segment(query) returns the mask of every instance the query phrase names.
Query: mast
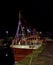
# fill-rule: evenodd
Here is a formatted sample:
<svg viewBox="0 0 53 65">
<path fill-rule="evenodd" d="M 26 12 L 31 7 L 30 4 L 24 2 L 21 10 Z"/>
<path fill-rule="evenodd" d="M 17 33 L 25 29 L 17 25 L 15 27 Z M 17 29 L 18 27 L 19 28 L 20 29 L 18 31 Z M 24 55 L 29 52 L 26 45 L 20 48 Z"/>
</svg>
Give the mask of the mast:
<svg viewBox="0 0 53 65">
<path fill-rule="evenodd" d="M 21 18 L 21 11 L 19 11 L 19 21 Z"/>
<path fill-rule="evenodd" d="M 18 37 L 20 26 L 21 28 L 21 11 L 19 11 L 19 18 L 18 25 L 15 37 Z"/>
</svg>

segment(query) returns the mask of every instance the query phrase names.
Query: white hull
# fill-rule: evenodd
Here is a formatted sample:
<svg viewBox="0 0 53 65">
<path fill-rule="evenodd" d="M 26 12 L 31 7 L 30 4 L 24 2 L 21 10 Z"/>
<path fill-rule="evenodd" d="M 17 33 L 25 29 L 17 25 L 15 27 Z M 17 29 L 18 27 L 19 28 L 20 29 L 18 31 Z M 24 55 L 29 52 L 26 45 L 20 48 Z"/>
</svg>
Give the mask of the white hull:
<svg viewBox="0 0 53 65">
<path fill-rule="evenodd" d="M 26 49 L 37 49 L 43 44 L 40 44 L 36 45 L 12 45 L 9 47 L 13 48 L 17 48 Z"/>
</svg>

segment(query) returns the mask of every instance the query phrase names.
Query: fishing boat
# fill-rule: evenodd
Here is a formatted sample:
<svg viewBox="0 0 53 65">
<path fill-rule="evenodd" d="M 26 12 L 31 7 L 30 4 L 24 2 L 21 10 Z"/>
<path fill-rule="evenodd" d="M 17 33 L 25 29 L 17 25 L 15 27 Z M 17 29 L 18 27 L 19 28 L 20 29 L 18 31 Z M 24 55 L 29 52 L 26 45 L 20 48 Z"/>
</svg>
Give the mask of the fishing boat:
<svg viewBox="0 0 53 65">
<path fill-rule="evenodd" d="M 13 51 L 14 54 L 14 59 L 15 59 L 15 61 L 20 61 L 23 59 L 28 55 L 33 52 L 32 51 L 33 49 L 38 49 L 39 47 L 41 47 L 42 43 L 43 43 L 43 39 L 41 39 L 41 37 L 38 35 L 38 32 L 34 28 L 33 30 L 27 29 L 24 27 L 24 25 L 23 26 L 21 21 L 21 13 L 19 12 L 19 21 L 18 21 L 18 27 L 17 28 L 16 34 L 13 40 L 12 40 L 12 44 L 10 46 Z M 25 30 L 27 30 L 25 31 Z M 21 30 L 20 30 L 21 29 Z M 21 31 L 21 32 L 20 31 Z M 27 33 L 27 34 L 26 34 Z"/>
</svg>

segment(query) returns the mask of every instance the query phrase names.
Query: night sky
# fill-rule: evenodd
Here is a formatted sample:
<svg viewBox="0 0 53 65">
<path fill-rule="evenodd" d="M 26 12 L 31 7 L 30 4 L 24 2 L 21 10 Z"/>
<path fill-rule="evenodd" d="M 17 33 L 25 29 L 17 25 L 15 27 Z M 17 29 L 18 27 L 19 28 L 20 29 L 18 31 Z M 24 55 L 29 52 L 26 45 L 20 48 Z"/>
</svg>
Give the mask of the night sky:
<svg viewBox="0 0 53 65">
<path fill-rule="evenodd" d="M 45 31 L 43 32 L 48 31 L 49 31 L 53 32 L 53 23 L 52 25 L 53 19 L 53 12 L 52 1 L 50 0 L 51 1 L 45 0 L 44 1 L 42 0 L 43 1 L 38 0 L 34 1 L 36 0 L 32 1 L 34 0 L 29 1 L 25 0 L 26 1 L 20 1 L 20 0 L 16 2 L 11 1 L 13 2 L 9 2 L 5 3 L 7 2 L 4 3 L 3 1 L 0 7 L 0 35 L 2 32 L 3 34 L 5 30 L 9 30 L 10 35 L 11 34 L 14 34 L 16 31 L 18 20 L 18 14 L 19 10 L 22 10 L 22 14 L 23 18 L 27 21 L 27 25 L 31 25 L 32 27 L 36 28 L 41 31 Z"/>
</svg>

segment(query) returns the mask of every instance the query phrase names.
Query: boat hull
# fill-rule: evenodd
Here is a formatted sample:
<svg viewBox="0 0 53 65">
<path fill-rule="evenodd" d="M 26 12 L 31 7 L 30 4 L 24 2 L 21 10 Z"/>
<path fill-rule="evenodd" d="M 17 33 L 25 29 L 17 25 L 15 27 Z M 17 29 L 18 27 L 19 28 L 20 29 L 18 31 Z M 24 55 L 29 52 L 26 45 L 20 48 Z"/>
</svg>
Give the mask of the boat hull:
<svg viewBox="0 0 53 65">
<path fill-rule="evenodd" d="M 27 49 L 15 48 L 11 48 L 13 52 L 14 56 L 14 60 L 17 62 L 22 60 L 23 59 L 28 55 L 31 53 L 32 53 L 32 49 Z"/>
<path fill-rule="evenodd" d="M 18 62 L 19 61 L 20 61 L 25 58 L 25 57 L 31 53 L 32 53 L 33 48 L 34 49 L 38 49 L 41 45 L 41 44 L 37 45 L 36 45 L 32 47 L 29 45 L 12 45 L 11 48 L 13 52 L 14 56 L 14 60 Z"/>
</svg>

